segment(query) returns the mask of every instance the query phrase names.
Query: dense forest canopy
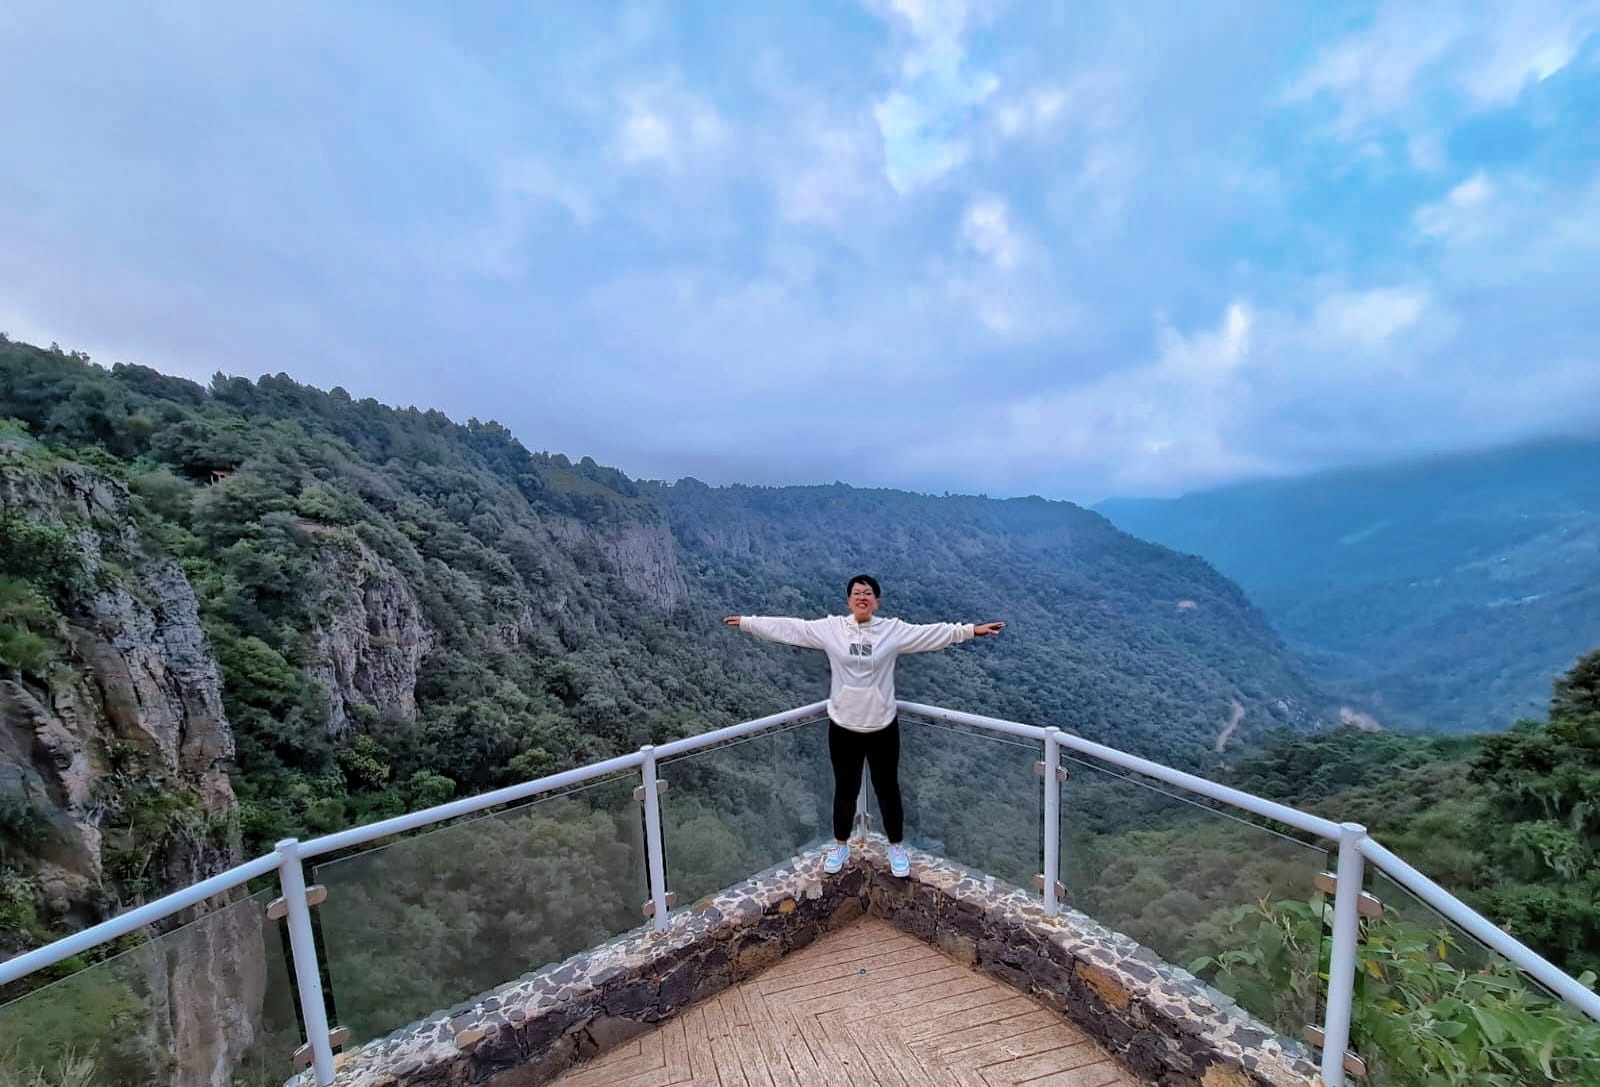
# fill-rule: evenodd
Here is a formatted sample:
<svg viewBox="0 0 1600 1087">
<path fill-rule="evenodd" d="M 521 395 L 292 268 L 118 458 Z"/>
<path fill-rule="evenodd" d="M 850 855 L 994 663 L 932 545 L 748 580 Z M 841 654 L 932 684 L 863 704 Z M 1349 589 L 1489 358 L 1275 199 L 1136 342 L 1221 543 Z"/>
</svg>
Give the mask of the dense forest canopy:
<svg viewBox="0 0 1600 1087">
<path fill-rule="evenodd" d="M 819 614 L 841 610 L 845 577 L 872 569 L 886 584 L 885 612 L 916 621 L 1007 619 L 1007 636 L 904 665 L 901 695 L 1063 727 L 1188 766 L 1214 765 L 1221 748 L 1269 727 L 1307 728 L 1328 714 L 1265 622 L 1232 584 L 1201 562 L 1137 541 L 1070 503 L 927 496 L 849 488 L 725 488 L 635 481 L 590 459 L 531 452 L 502 426 L 308 388 L 281 374 L 253 381 L 218 374 L 207 387 L 132 364 L 103 368 L 78 355 L 0 342 L 0 417 L 14 420 L 4 452 L 17 479 L 89 473 L 126 489 L 126 511 L 112 503 L 98 520 L 9 508 L 0 538 L 7 592 L 0 654 L 15 683 L 47 693 L 52 668 L 81 666 L 61 631 L 96 587 L 59 584 L 75 550 L 91 549 L 102 581 L 158 555 L 176 559 L 195 593 L 206 642 L 215 654 L 236 751 L 229 767 L 244 850 L 254 853 L 284 835 L 324 832 L 811 701 L 825 693 L 825 665 L 816 655 L 759 644 L 718 624 L 726 612 Z M 183 821 L 166 815 L 146 821 L 156 837 Z M 153 888 L 119 890 L 124 903 Z"/>
</svg>

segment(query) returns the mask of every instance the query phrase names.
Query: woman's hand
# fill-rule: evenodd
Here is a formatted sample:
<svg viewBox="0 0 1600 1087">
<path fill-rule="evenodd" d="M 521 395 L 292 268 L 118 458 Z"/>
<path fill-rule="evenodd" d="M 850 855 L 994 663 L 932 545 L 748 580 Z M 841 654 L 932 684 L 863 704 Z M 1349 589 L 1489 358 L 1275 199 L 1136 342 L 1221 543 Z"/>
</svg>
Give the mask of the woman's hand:
<svg viewBox="0 0 1600 1087">
<path fill-rule="evenodd" d="M 1005 626 L 1004 622 L 992 622 L 974 626 L 974 637 L 980 637 L 994 635 L 998 634 Z"/>
<path fill-rule="evenodd" d="M 740 621 L 741 617 L 736 615 L 725 616 L 723 621 L 726 625 L 737 628 L 741 625 Z"/>
</svg>

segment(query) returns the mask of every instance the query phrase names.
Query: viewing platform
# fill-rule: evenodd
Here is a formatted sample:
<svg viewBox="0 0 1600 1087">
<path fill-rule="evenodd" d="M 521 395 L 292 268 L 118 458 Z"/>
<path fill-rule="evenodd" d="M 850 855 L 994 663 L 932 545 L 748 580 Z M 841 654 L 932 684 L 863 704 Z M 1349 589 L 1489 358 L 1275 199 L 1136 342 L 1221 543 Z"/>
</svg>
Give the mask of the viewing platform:
<svg viewBox="0 0 1600 1087">
<path fill-rule="evenodd" d="M 680 1084 L 715 1084 L 721 1087 L 803 1087 L 810 1084 L 852 1084 L 915 1087 L 960 1084 L 988 1087 L 1025 1083 L 1043 1087 L 1143 1087 L 1107 1051 L 1053 1010 L 877 919 L 866 918 L 839 929 L 757 975 L 560 1078 L 558 1087 L 663 1087 Z"/>
<path fill-rule="evenodd" d="M 1525 1083 L 1600 1085 L 1600 998 L 1349 824 L 1337 824 L 1056 730 L 902 702 L 909 878 L 890 873 L 872 799 L 863 791 L 851 859 L 837 875 L 820 867 L 831 784 L 819 703 L 307 842 L 283 841 L 275 852 L 0 966 L 4 986 L 100 944 L 160 926 L 147 942 L 0 1006 L 0 1082 L 91 1087 L 101 1084 L 369 1087 L 883 1084 L 1214 1087 L 1411 1086 L 1414 1050 L 1450 1045 L 1469 1016 L 1531 1039 L 1517 1060 L 1552 1073 Z M 1448 985 L 1445 997 L 1418 1000 L 1400 987 L 1412 965 Z"/>
</svg>

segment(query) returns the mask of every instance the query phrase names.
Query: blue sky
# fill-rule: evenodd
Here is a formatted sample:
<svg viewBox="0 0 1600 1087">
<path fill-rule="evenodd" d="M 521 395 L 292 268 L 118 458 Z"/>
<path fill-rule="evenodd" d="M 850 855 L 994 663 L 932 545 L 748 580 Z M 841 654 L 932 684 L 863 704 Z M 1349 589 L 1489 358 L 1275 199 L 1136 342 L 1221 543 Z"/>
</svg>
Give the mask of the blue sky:
<svg viewBox="0 0 1600 1087">
<path fill-rule="evenodd" d="M 303 382 L 506 423 L 532 448 L 591 455 L 639 477 L 768 483 L 821 482 L 1073 498 L 1172 493 L 1236 479 L 1488 444 L 1597 425 L 1600 406 L 1600 3 L 1009 3 L 980 0 L 812 0 L 781 3 L 468 3 L 454 16 L 429 3 L 65 5 L 13 0 L 0 11 L 0 331 L 194 377 L 286 371 Z"/>
</svg>

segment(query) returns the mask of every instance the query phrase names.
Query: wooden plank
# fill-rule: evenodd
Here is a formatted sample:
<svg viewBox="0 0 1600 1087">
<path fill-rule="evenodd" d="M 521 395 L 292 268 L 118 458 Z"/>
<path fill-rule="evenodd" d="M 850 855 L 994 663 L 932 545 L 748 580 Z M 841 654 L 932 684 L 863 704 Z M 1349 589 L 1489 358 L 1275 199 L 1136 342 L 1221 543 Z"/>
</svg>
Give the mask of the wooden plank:
<svg viewBox="0 0 1600 1087">
<path fill-rule="evenodd" d="M 958 966 L 919 962 L 888 968 L 875 975 L 854 976 L 835 982 L 825 982 L 793 992 L 787 1002 L 817 1012 L 855 1006 L 863 1010 L 903 1002 L 906 995 L 915 991 L 922 998 L 932 999 L 964 993 L 981 986 L 985 980 Z"/>
<path fill-rule="evenodd" d="M 909 1000 L 933 1000 L 966 994 L 983 988 L 988 980 L 957 967 L 952 970 L 931 971 L 863 986 L 855 993 L 835 993 L 816 1000 L 811 1004 L 816 1010 L 852 1008 L 863 1014 L 907 1007 Z"/>
<path fill-rule="evenodd" d="M 874 951 L 868 954 L 832 958 L 827 961 L 809 964 L 805 970 L 777 972 L 777 967 L 771 968 L 749 982 L 765 994 L 772 995 L 819 982 L 845 977 L 857 977 L 861 969 L 867 969 L 869 976 L 876 971 L 913 962 L 949 961 L 936 955 L 930 958 L 925 949 L 900 947 Z"/>
<path fill-rule="evenodd" d="M 746 1059 L 746 1050 L 753 1047 L 761 1063 L 766 1079 L 774 1087 L 803 1087 L 818 1081 L 817 1071 L 807 1048 L 801 1066 L 810 1073 L 810 1078 L 803 1078 L 795 1069 L 788 1048 L 791 1038 L 777 1029 L 768 1016 L 759 994 L 743 985 L 732 991 L 741 1008 L 738 1016 L 744 1023 L 737 1040 L 741 1047 L 741 1056 L 746 1068 L 747 1078 L 751 1078 L 752 1059 Z M 804 1042 L 795 1031 L 792 1041 L 804 1048 Z"/>
<path fill-rule="evenodd" d="M 761 1035 L 753 1028 L 752 1019 L 741 987 L 736 987 L 724 993 L 722 998 L 730 1029 L 729 1041 L 737 1055 L 747 1081 L 753 1087 L 799 1087 L 791 1081 L 786 1060 L 782 1062 L 777 1074 L 773 1070 Z"/>
<path fill-rule="evenodd" d="M 961 1030 L 986 1023 L 999 1021 L 1040 1010 L 1039 1003 L 1017 992 L 1005 999 L 995 999 L 994 992 L 984 989 L 913 1009 L 916 1019 L 904 1033 L 908 1043 L 918 1044 Z"/>
<path fill-rule="evenodd" d="M 721 1087 L 753 1087 L 745 1076 L 737 1048 L 732 1039 L 732 1030 L 727 1018 L 728 997 L 732 990 L 727 990 L 703 1004 L 706 1010 L 705 1020 L 708 1045 L 716 1071 L 716 1078 Z"/>
<path fill-rule="evenodd" d="M 865 1001 L 865 994 L 875 993 L 888 995 L 927 983 L 946 981 L 960 975 L 959 967 L 954 975 L 937 963 L 918 961 L 884 968 L 876 973 L 856 974 L 815 982 L 808 986 L 787 990 L 780 994 L 764 994 L 769 1003 L 806 1008 L 812 1011 L 836 1009 Z"/>
<path fill-rule="evenodd" d="M 717 1071 L 710 1049 L 706 1018 L 707 1001 L 688 1008 L 682 1017 L 685 1046 L 691 1074 L 689 1082 L 700 1084 L 719 1084 Z"/>
<path fill-rule="evenodd" d="M 1016 1058 L 981 1062 L 980 1066 L 983 1076 L 996 1084 L 1017 1084 L 1083 1067 L 1106 1063 L 1114 1074 L 1116 1070 L 1106 1053 L 1090 1043 L 1086 1042 L 1074 1045 L 1058 1047 Z"/>
<path fill-rule="evenodd" d="M 900 1038 L 880 1024 L 868 1021 L 848 1024 L 847 1028 L 863 1057 L 870 1065 L 878 1081 L 886 1087 L 944 1087 L 946 1080 L 934 1077 L 919 1058 L 903 1045 Z"/>
<path fill-rule="evenodd" d="M 1121 1079 L 1128 1075 L 1118 1067 L 1111 1064 L 1108 1058 L 1106 1063 L 1087 1065 L 1057 1072 L 1025 1081 L 1026 1087 L 1113 1087 L 1124 1082 L 1138 1087 L 1137 1081 L 1131 1078 Z M 991 1087 L 1010 1087 L 1011 1081 L 991 1081 Z"/>
<path fill-rule="evenodd" d="M 849 1032 L 846 1017 L 836 1014 L 821 1014 L 808 1017 L 815 1025 L 814 1032 L 811 1036 L 814 1041 L 819 1040 L 850 1084 L 855 1085 L 870 1084 L 882 1087 L 882 1083 L 876 1075 L 872 1064 L 862 1052 Z M 819 1063 L 823 1058 L 819 1052 L 818 1057 Z"/>
<path fill-rule="evenodd" d="M 1052 1071 L 1059 1067 L 1072 1067 L 1078 1062 L 1077 1056 L 1067 1051 L 1083 1048 L 1086 1054 L 1099 1055 L 1100 1051 L 1086 1040 L 1063 1036 L 1050 1027 L 1028 1031 L 1023 1031 L 991 1040 L 953 1052 L 942 1049 L 937 1050 L 951 1062 L 967 1063 L 983 1068 L 1037 1055 L 1049 1055 L 1053 1061 L 1064 1060 L 1066 1064 L 1053 1064 L 1043 1071 Z"/>
<path fill-rule="evenodd" d="M 1042 1008 L 1035 1008 L 1020 1015 L 994 1019 L 965 1028 L 948 1030 L 929 1040 L 930 1047 L 949 1056 L 969 1047 L 998 1042 L 1035 1031 L 1058 1028 L 1060 1019 Z"/>
<path fill-rule="evenodd" d="M 689 1058 L 685 1029 L 685 1013 L 675 1017 L 658 1029 L 662 1044 L 665 1073 L 664 1083 L 675 1084 L 693 1080 L 694 1072 Z"/>
</svg>

